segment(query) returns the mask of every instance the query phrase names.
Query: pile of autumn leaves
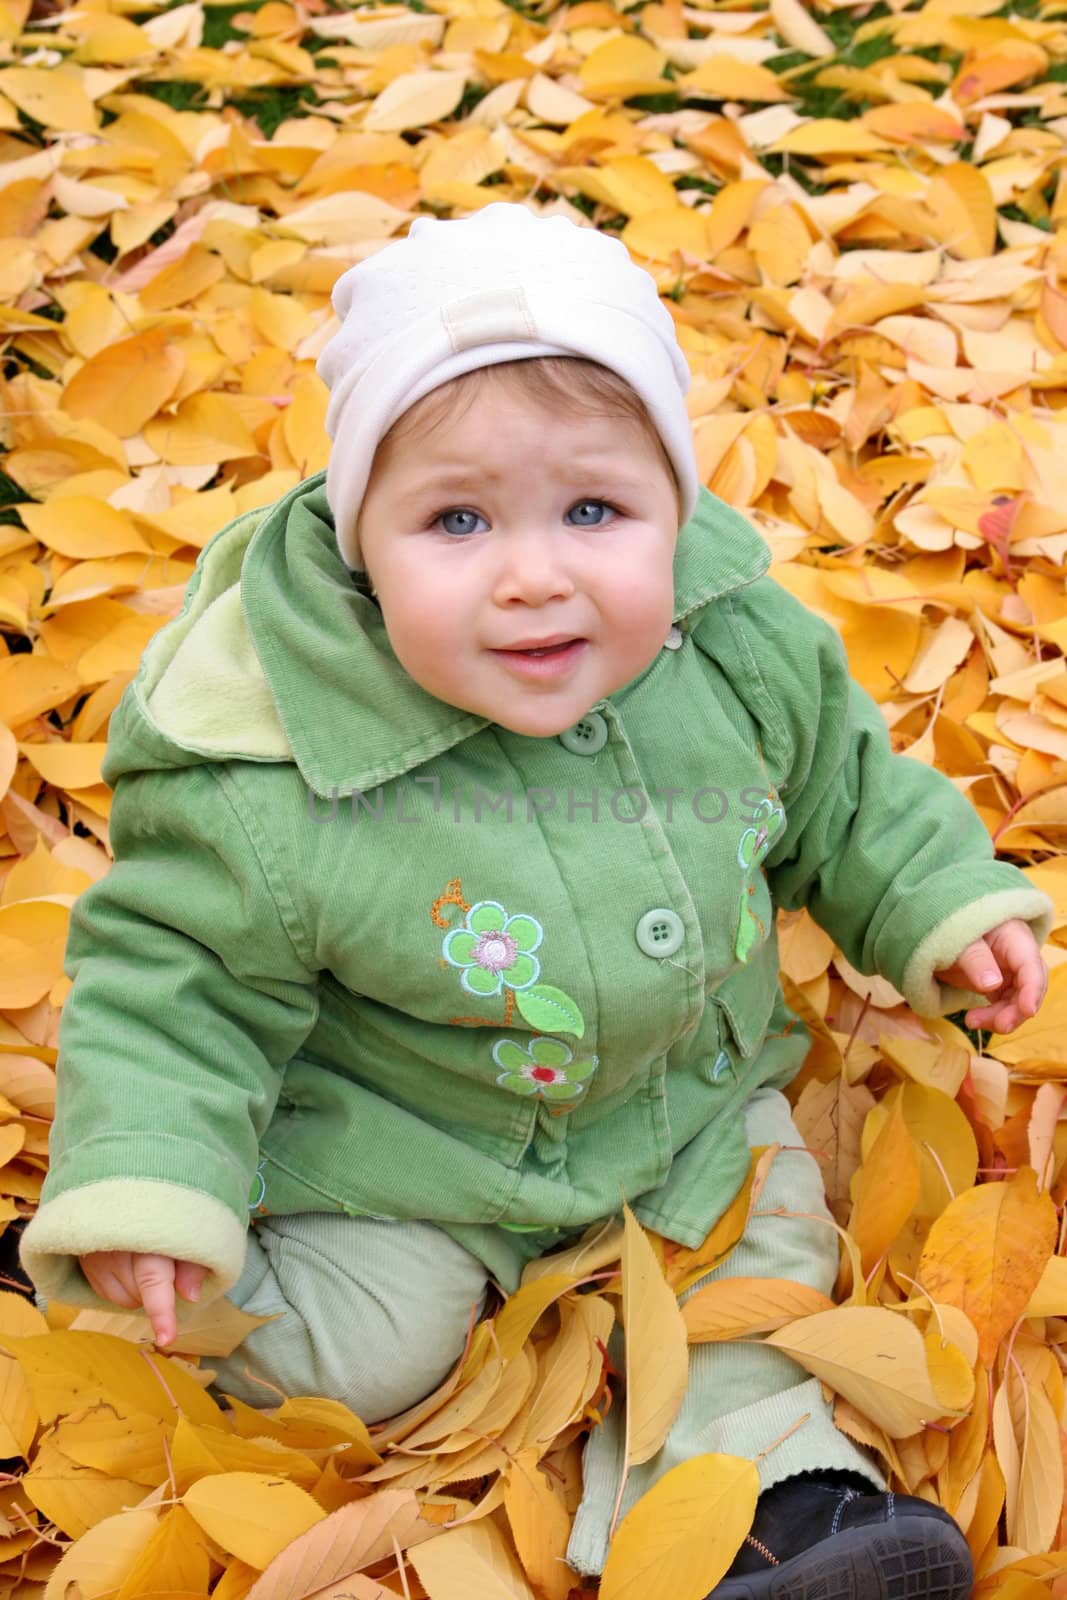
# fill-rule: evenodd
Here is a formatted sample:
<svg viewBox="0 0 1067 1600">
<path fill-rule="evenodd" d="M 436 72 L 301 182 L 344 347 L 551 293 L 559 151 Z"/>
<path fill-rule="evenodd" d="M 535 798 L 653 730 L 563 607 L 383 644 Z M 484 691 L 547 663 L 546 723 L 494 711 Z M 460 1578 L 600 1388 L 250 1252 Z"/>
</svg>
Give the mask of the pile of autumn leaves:
<svg viewBox="0 0 1067 1600">
<path fill-rule="evenodd" d="M 653 1457 L 679 1404 L 690 1342 L 765 1337 L 830 1386 L 839 1427 L 877 1452 L 897 1487 L 944 1503 L 967 1531 L 983 1600 L 1067 1596 L 1064 1494 L 1067 1270 L 1058 1218 L 1067 1190 L 1067 668 L 1067 355 L 1064 25 L 1054 10 L 1000 17 L 995 0 L 938 0 L 855 24 L 854 42 L 891 41 L 866 67 L 828 59 L 815 86 L 851 96 L 857 114 L 809 115 L 796 74 L 765 66 L 786 48 L 816 62 L 833 48 L 817 17 L 792 0 L 752 12 L 654 3 L 625 13 L 593 0 L 534 19 L 489 0 L 327 13 L 321 3 L 270 1 L 233 18 L 241 37 L 209 49 L 204 7 L 87 4 L 31 16 L 30 0 L 0 0 L 0 317 L 3 468 L 17 511 L 0 538 L 0 1226 L 33 1209 L 46 1168 L 65 937 L 72 900 L 107 870 L 108 792 L 99 775 L 109 716 L 149 640 L 178 608 L 199 548 L 234 515 L 272 499 L 324 464 L 323 395 L 313 363 L 331 328 L 329 293 L 338 274 L 429 207 L 440 213 L 525 197 L 614 228 L 660 284 L 695 376 L 689 407 L 704 481 L 750 514 L 775 551 L 774 576 L 840 627 L 855 675 L 882 705 L 898 748 L 942 768 L 1057 908 L 1050 995 L 1038 1019 L 982 1050 L 948 1021 L 918 1023 L 888 984 L 859 976 L 804 914 L 781 919 L 783 981 L 814 1045 L 791 1094 L 803 1140 L 819 1157 L 843 1249 L 833 1304 L 799 1285 L 730 1278 L 728 1261 L 777 1153 L 758 1150 L 741 1194 L 698 1252 L 680 1250 L 627 1221 L 529 1269 L 520 1292 L 472 1332 L 463 1359 L 436 1395 L 373 1431 L 331 1400 L 265 1394 L 262 1412 L 206 1394 L 212 1367 L 254 1324 L 224 1303 L 187 1326 L 174 1356 L 153 1354 L 143 1319 L 49 1309 L 0 1291 L 0 1455 L 27 1462 L 0 1483 L 0 1594 L 134 1598 L 564 1600 L 579 1584 L 562 1559 L 580 1490 L 581 1445 L 608 1405 L 626 1406 L 629 1463 Z M 731 1560 L 757 1493 L 752 1463 L 705 1456 L 672 1472 L 619 1523 L 601 1591 L 610 1600 L 699 1600 Z M 318 98 L 265 139 L 224 98 L 305 86 Z M 185 110 L 144 91 L 175 81 L 201 91 Z M 605 1356 L 616 1323 L 626 1330 L 626 1389 Z M 627 100 L 667 92 L 678 108 L 649 114 Z M 713 1265 L 725 1275 L 678 1306 L 678 1296 Z"/>
<path fill-rule="evenodd" d="M 1013 1600 L 1056 1592 L 1067 1551 L 1045 1553 L 1060 1541 L 1064 1388 L 1057 1343 L 1067 1330 L 1067 1259 L 1056 1254 L 1057 1208 L 1027 1167 L 997 1183 L 965 1186 L 932 1220 L 922 1212 L 929 1165 L 948 1183 L 977 1159 L 964 1114 L 951 1098 L 912 1079 L 894 1089 L 871 1115 L 844 1248 L 839 1304 L 795 1282 L 719 1277 L 678 1305 L 678 1296 L 714 1266 L 726 1268 L 779 1148 L 758 1149 L 738 1198 L 696 1252 L 646 1234 L 633 1219 L 593 1230 L 571 1250 L 539 1261 L 495 1316 L 474 1326 L 459 1365 L 435 1394 L 373 1431 L 337 1401 L 294 1397 L 261 1412 L 234 1400 L 225 1411 L 204 1390 L 212 1354 L 228 1352 L 253 1322 L 228 1306 L 207 1313 L 179 1342 L 187 1356 L 162 1357 L 145 1344 L 142 1318 L 89 1313 L 43 1316 L 15 1295 L 0 1299 L 0 1413 L 8 1443 L 32 1458 L 29 1470 L 0 1491 L 10 1530 L 0 1554 L 20 1596 L 44 1579 L 46 1600 L 70 1595 L 128 1600 L 161 1594 L 256 1600 L 388 1600 L 396 1593 L 448 1600 L 566 1600 L 578 1585 L 563 1559 L 580 1489 L 581 1442 L 609 1402 L 626 1406 L 627 1463 L 646 1462 L 660 1447 L 684 1392 L 690 1343 L 763 1336 L 835 1390 L 839 1426 L 878 1453 L 900 1487 L 939 1499 L 964 1523 L 981 1577 L 975 1594 Z M 606 1597 L 701 1598 L 725 1571 L 750 1522 L 759 1486 L 754 1463 L 728 1455 L 702 1455 L 667 1472 L 619 1523 L 599 1592 Z M 611 1402 L 605 1345 L 617 1319 L 625 1329 L 627 1385 Z M 56 1528 L 75 1539 L 57 1562 Z M 1006 1516 L 1009 1548 L 997 1547 L 1000 1518 Z"/>
</svg>

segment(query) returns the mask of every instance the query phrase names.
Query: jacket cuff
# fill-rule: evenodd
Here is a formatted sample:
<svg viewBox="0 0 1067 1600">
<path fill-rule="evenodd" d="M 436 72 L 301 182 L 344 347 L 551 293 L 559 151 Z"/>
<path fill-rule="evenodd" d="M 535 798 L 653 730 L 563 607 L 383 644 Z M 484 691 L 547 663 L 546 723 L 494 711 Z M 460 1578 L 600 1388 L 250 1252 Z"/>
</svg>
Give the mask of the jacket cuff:
<svg viewBox="0 0 1067 1600">
<path fill-rule="evenodd" d="M 1055 923 L 1054 905 L 1048 896 L 1032 888 L 993 891 L 971 901 L 942 920 L 923 938 L 907 962 L 899 986 L 908 1004 L 917 1015 L 933 1017 L 987 1003 L 988 996 L 939 983 L 933 976 L 935 971 L 951 966 L 966 946 L 1005 920 L 1016 918 L 1029 922 L 1039 948 L 1045 943 Z"/>
<path fill-rule="evenodd" d="M 110 1250 L 156 1253 L 197 1263 L 209 1268 L 196 1307 L 177 1299 L 178 1320 L 222 1295 L 239 1279 L 244 1263 L 247 1229 L 223 1203 L 206 1194 L 177 1185 L 153 1180 L 107 1179 L 70 1189 L 43 1204 L 28 1224 L 21 1241 L 21 1264 L 45 1299 L 79 1307 L 113 1311 L 114 1304 L 96 1295 L 82 1271 L 77 1257 L 92 1252 Z"/>
</svg>

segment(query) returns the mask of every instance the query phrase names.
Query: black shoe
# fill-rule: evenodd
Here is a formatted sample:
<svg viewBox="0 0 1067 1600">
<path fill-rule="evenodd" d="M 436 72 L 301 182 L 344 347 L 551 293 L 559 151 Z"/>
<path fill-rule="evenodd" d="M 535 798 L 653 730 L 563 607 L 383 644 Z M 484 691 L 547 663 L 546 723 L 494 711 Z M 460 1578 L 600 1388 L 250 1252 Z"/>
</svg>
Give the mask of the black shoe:
<svg viewBox="0 0 1067 1600">
<path fill-rule="evenodd" d="M 730 1569 L 706 1600 L 969 1600 L 974 1580 L 970 1553 L 961 1529 L 943 1509 L 915 1497 L 876 1492 L 860 1478 L 797 1476 L 776 1485 L 760 1497 L 753 1525 Z"/>
</svg>

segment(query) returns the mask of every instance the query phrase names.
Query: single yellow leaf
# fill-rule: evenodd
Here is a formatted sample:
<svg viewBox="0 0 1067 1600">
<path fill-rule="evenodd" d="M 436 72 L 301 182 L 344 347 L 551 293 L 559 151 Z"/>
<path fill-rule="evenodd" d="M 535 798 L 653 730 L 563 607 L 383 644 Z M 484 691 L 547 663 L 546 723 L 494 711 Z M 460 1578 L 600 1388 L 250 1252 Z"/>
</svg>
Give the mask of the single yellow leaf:
<svg viewBox="0 0 1067 1600">
<path fill-rule="evenodd" d="M 20 1294 L 3 1291 L 0 1295 L 0 1341 L 7 1335 L 16 1336 L 43 1334 L 49 1332 L 47 1321 L 31 1300 Z"/>
<path fill-rule="evenodd" d="M 96 134 L 98 126 L 97 113 L 83 86 L 82 74 L 73 66 L 62 64 L 58 66 L 34 66 L 10 67 L 0 72 L 0 92 L 23 112 L 47 128 L 67 133 Z"/>
<path fill-rule="evenodd" d="M 393 79 L 365 112 L 362 125 L 365 130 L 378 132 L 407 130 L 442 121 L 454 112 L 462 97 L 466 86 L 466 74 L 461 71 L 424 69 L 405 73 Z"/>
<path fill-rule="evenodd" d="M 163 461 L 180 466 L 214 464 L 255 455 L 257 448 L 232 398 L 219 393 L 196 394 L 181 402 L 173 416 L 161 415 L 146 423 L 144 432 L 147 442 Z"/>
<path fill-rule="evenodd" d="M 0 1007 L 18 1009 L 34 1005 L 45 996 L 61 975 L 69 921 L 69 906 L 43 900 L 36 900 L 0 907 Z"/>
<path fill-rule="evenodd" d="M 226 276 L 226 266 L 221 257 L 208 250 L 199 242 L 194 242 L 179 258 L 162 267 L 140 291 L 141 304 L 146 310 L 157 312 L 170 309 L 195 299 Z"/>
<path fill-rule="evenodd" d="M 627 1465 L 639 1464 L 649 1459 L 660 1448 L 680 1408 L 688 1383 L 688 1355 L 686 1331 L 675 1294 L 666 1281 L 648 1239 L 628 1207 L 624 1206 L 625 1233 L 622 1257 L 622 1311 L 626 1340 Z"/>
<path fill-rule="evenodd" d="M 21 752 L 46 781 L 62 789 L 80 789 L 101 783 L 101 766 L 107 743 L 88 743 L 80 744 L 57 740 L 47 744 L 25 743 L 20 746 Z"/>
<path fill-rule="evenodd" d="M 1053 1255 L 1047 1262 L 1023 1312 L 1024 1317 L 1067 1317 L 1067 1257 Z"/>
<path fill-rule="evenodd" d="M 516 1548 L 527 1576 L 535 1590 L 547 1600 L 566 1600 L 578 1579 L 565 1562 L 571 1524 L 561 1499 L 537 1466 L 537 1451 L 523 1451 L 512 1460 L 507 1474 L 504 1503 Z"/>
<path fill-rule="evenodd" d="M 205 1532 L 227 1551 L 254 1567 L 265 1568 L 287 1545 L 325 1518 L 325 1514 L 307 1492 L 285 1478 L 247 1472 L 233 1472 L 203 1478 L 191 1486 L 183 1495 L 183 1504 Z"/>
<path fill-rule="evenodd" d="M 965 1411 L 970 1407 L 975 1393 L 975 1380 L 973 1368 L 961 1350 L 933 1328 L 924 1338 L 928 1372 L 934 1392 L 947 1413 Z"/>
<path fill-rule="evenodd" d="M 1044 1390 L 1010 1368 L 993 1401 L 993 1435 L 999 1463 L 1004 1474 L 1006 1489 L 1005 1514 L 1009 1544 L 1034 1552 L 1049 1550 L 1055 1540 L 1063 1508 L 1064 1486 L 1064 1463 L 1058 1422 Z"/>
<path fill-rule="evenodd" d="M 294 1540 L 274 1558 L 250 1591 L 250 1600 L 302 1600 L 392 1555 L 394 1542 L 402 1550 L 439 1535 L 437 1527 L 424 1516 L 412 1490 L 378 1489 L 373 1495 L 341 1507 Z"/>
<path fill-rule="evenodd" d="M 631 36 L 609 38 L 594 48 L 581 63 L 578 76 L 582 91 L 596 98 L 626 98 L 633 95 L 648 94 L 668 86 L 662 75 L 667 57 L 646 40 Z"/>
<path fill-rule="evenodd" d="M 914 1207 L 920 1191 L 920 1170 L 912 1139 L 904 1119 L 902 1101 L 898 1098 L 889 1117 L 853 1179 L 852 1190 L 855 1199 L 848 1228 L 859 1247 L 865 1278 L 885 1255 Z"/>
<path fill-rule="evenodd" d="M 936 1300 L 955 1305 L 965 1312 L 978 1331 L 980 1359 L 987 1368 L 994 1364 L 1002 1341 L 1025 1310 L 1056 1244 L 1056 1209 L 1047 1192 L 1039 1192 L 1033 1170 L 1024 1166 L 1002 1183 L 983 1184 L 954 1198 L 932 1225 L 921 1257 L 918 1276 L 925 1289 Z"/>
<path fill-rule="evenodd" d="M 125 1413 L 109 1408 L 68 1421 L 64 1429 L 62 1451 L 72 1460 L 116 1478 L 124 1478 L 152 1488 L 165 1481 L 168 1475 L 167 1458 L 164 1447 L 165 1436 L 158 1419 L 145 1413 Z"/>
<path fill-rule="evenodd" d="M 770 12 L 776 31 L 788 46 L 813 57 L 833 56 L 836 48 L 833 41 L 799 0 L 771 0 Z"/>
<path fill-rule="evenodd" d="M 504 1600 L 534 1600 L 533 1593 L 498 1527 L 492 1521 L 478 1521 L 452 1530 L 418 1546 L 409 1557 L 430 1600 Z"/>
<path fill-rule="evenodd" d="M 29 1382 L 44 1422 L 84 1407 L 99 1404 L 102 1398 L 124 1411 L 145 1411 L 165 1422 L 176 1421 L 175 1403 L 192 1420 L 220 1426 L 223 1417 L 217 1405 L 179 1365 L 158 1354 L 149 1353 L 125 1341 L 97 1333 L 55 1332 L 39 1337 L 2 1337 L 2 1349 L 16 1356 Z"/>
<path fill-rule="evenodd" d="M 627 223 L 620 236 L 628 248 L 637 255 L 660 261 L 670 261 L 680 249 L 698 258 L 709 258 L 712 253 L 710 245 L 709 219 L 707 215 L 676 203 L 666 207 L 647 210 Z"/>
<path fill-rule="evenodd" d="M 753 1462 L 726 1455 L 707 1454 L 694 1457 L 667 1471 L 629 1511 L 613 1537 L 600 1585 L 601 1600 L 702 1600 L 725 1574 L 751 1525 L 759 1490 L 759 1474 Z"/>
<path fill-rule="evenodd" d="M 6 724 L 9 730 L 17 730 L 37 716 L 50 711 L 79 693 L 81 686 L 78 676 L 70 669 L 44 655 L 19 654 L 0 658 L 0 723 Z"/>
<path fill-rule="evenodd" d="M 71 1461 L 61 1449 L 64 1428 L 62 1424 L 53 1434 L 44 1436 L 37 1447 L 30 1467 L 20 1481 L 20 1490 L 46 1518 L 72 1539 L 78 1539 L 99 1522 L 127 1510 L 145 1496 L 145 1487 L 129 1480 L 114 1478 Z"/>
<path fill-rule="evenodd" d="M 39 1416 L 28 1385 L 19 1365 L 13 1358 L 2 1356 L 0 1360 L 0 1451 L 5 1459 L 28 1455 L 39 1424 Z M 4 1299 L 22 1298 L 5 1294 Z"/>
<path fill-rule="evenodd" d="M 788 90 L 771 69 L 722 52 L 707 57 L 694 71 L 681 75 L 676 81 L 684 95 L 771 103 L 788 101 L 790 97 Z"/>
<path fill-rule="evenodd" d="M 768 1336 L 765 1342 L 779 1348 L 847 1399 L 892 1438 L 904 1438 L 919 1431 L 927 1423 L 951 1412 L 939 1399 L 930 1380 L 922 1334 L 907 1318 L 879 1306 L 845 1306 L 794 1321 L 787 1327 Z"/>
<path fill-rule="evenodd" d="M 158 1522 L 150 1538 L 126 1575 L 114 1600 L 138 1600 L 149 1594 L 205 1594 L 208 1590 L 211 1572 L 211 1560 L 200 1529 L 185 1507 L 178 1505 L 166 1511 Z"/>
<path fill-rule="evenodd" d="M 107 418 L 107 426 L 122 439 L 138 433 L 172 395 L 183 373 L 184 361 L 180 348 L 164 328 L 156 328 L 113 343 L 86 361 L 62 391 L 62 408 L 75 418 Z"/>
<path fill-rule="evenodd" d="M 992 255 L 996 244 L 997 212 L 989 180 L 981 170 L 967 162 L 960 161 L 939 169 L 930 184 L 925 204 L 933 219 L 933 230 L 951 255 L 964 259 L 978 259 Z"/>
<path fill-rule="evenodd" d="M 817 1290 L 797 1281 L 773 1278 L 724 1278 L 708 1284 L 693 1293 L 681 1310 L 690 1343 L 720 1341 L 772 1331 L 800 1317 L 833 1308 L 833 1301 Z"/>
<path fill-rule="evenodd" d="M 63 1554 L 45 1586 L 44 1600 L 64 1600 L 73 1584 L 76 1593 L 90 1600 L 113 1595 L 135 1564 L 156 1529 L 159 1511 L 153 1509 L 132 1509 L 104 1519 L 79 1538 L 75 1544 Z"/>
</svg>

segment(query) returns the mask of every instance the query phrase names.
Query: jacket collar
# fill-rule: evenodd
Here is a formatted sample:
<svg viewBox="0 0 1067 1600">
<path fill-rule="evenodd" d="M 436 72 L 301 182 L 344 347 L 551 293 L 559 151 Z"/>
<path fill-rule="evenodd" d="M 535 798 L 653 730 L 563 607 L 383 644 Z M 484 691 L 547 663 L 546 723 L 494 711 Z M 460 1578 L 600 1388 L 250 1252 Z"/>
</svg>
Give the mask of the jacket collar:
<svg viewBox="0 0 1067 1600">
<path fill-rule="evenodd" d="M 380 612 L 340 558 L 325 492 L 325 472 L 305 481 L 270 509 L 249 544 L 242 569 L 241 598 L 248 629 L 301 775 L 314 793 L 325 797 L 369 790 L 414 768 L 487 726 L 489 720 L 454 708 L 425 692 L 404 673 L 391 649 Z M 680 532 L 675 561 L 675 622 L 681 625 L 703 606 L 765 574 L 770 561 L 769 548 L 743 516 L 702 488 L 695 514 Z"/>
</svg>

